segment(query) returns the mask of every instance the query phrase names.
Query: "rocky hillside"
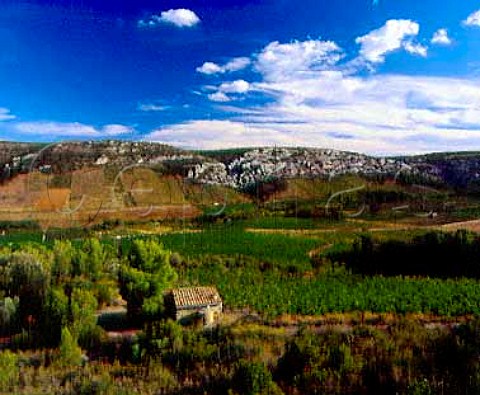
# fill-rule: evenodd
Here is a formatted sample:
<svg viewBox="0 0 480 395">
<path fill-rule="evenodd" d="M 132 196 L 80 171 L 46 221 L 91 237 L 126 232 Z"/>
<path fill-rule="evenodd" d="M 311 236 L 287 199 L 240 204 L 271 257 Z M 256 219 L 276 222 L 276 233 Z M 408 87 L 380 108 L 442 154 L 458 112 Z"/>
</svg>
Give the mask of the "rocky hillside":
<svg viewBox="0 0 480 395">
<path fill-rule="evenodd" d="M 301 148 L 265 148 L 212 151 L 188 151 L 157 143 L 107 140 L 103 141 L 65 142 L 53 145 L 22 143 L 0 142 L 0 174 L 2 183 L 20 173 L 26 173 L 34 170 L 56 174 L 86 168 L 109 166 L 119 169 L 131 166 L 146 166 L 169 175 L 178 175 L 199 183 L 218 184 L 240 189 L 261 180 L 277 178 L 318 177 L 329 178 L 344 174 L 355 174 L 376 178 L 395 177 L 415 182 L 419 180 L 446 184 L 460 188 L 476 188 L 480 183 L 480 153 L 446 153 L 407 157 L 375 157 L 357 153 L 325 149 Z"/>
<path fill-rule="evenodd" d="M 20 173 L 27 173 L 34 170 L 38 170 L 47 173 L 60 173 L 87 168 L 103 166 L 112 166 L 119 168 L 133 165 L 162 163 L 166 160 L 184 160 L 193 158 L 191 154 L 167 145 L 141 142 L 129 142 L 111 140 L 107 141 L 65 142 L 47 145 L 43 144 L 16 143 L 4 142 L 0 143 L 1 154 L 0 159 L 0 174 L 3 182 Z"/>
</svg>

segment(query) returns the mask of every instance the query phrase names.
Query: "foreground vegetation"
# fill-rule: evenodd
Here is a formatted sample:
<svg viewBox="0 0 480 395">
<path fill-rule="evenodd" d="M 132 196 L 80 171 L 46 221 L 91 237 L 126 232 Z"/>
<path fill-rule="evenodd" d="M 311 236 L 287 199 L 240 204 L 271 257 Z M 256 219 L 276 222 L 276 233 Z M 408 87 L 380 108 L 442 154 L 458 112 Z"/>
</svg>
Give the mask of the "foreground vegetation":
<svg viewBox="0 0 480 395">
<path fill-rule="evenodd" d="M 79 363 L 80 354 L 64 339 L 58 352 L 44 350 L 16 352 L 4 351 L 0 353 L 0 390 L 5 393 L 106 394 L 201 394 L 205 393 L 226 394 L 299 394 L 310 393 L 335 394 L 358 393 L 408 394 L 460 393 L 474 394 L 479 392 L 479 322 L 475 321 L 449 329 L 444 328 L 428 329 L 416 322 L 400 319 L 386 330 L 363 326 L 347 330 L 334 328 L 319 332 L 314 328 L 305 328 L 292 335 L 280 330 L 244 323 L 208 331 L 182 328 L 170 321 L 155 325 L 150 340 L 140 335 L 136 340 L 115 344 L 104 343 L 102 354 L 104 359 Z"/>
<path fill-rule="evenodd" d="M 236 203 L 224 213 L 211 213 L 211 206 L 200 218 L 173 230 L 154 233 L 133 235 L 121 222 L 105 223 L 87 231 L 78 230 L 41 233 L 31 222 L 0 224 L 8 233 L 0 237 L 0 393 L 110 394 L 305 394 L 387 393 L 396 394 L 473 393 L 480 392 L 480 336 L 480 272 L 476 258 L 480 249 L 480 235 L 465 231 L 450 233 L 418 229 L 399 229 L 381 214 L 372 214 L 378 202 L 393 204 L 401 193 L 396 190 L 388 194 L 365 192 L 371 204 L 370 217 L 342 219 L 345 209 L 326 217 L 314 202 L 286 202 Z M 171 286 L 214 285 L 220 290 L 226 310 L 223 323 L 217 328 L 182 327 L 165 317 L 162 294 Z M 359 202 L 352 196 L 342 202 L 346 207 L 356 208 Z M 337 326 L 317 325 L 333 314 Z"/>
<path fill-rule="evenodd" d="M 354 176 L 319 178 L 283 179 L 273 176 L 246 184 L 238 189 L 192 182 L 184 178 L 190 168 L 205 161 L 199 158 L 167 160 L 153 166 L 135 166 L 123 172 L 122 154 L 111 155 L 108 166 L 92 168 L 84 165 L 97 159 L 78 151 L 62 158 L 61 151 L 50 154 L 54 167 L 22 177 L 31 163 L 25 162 L 0 177 L 3 206 L 0 224 L 0 393 L 43 394 L 289 394 L 480 394 L 480 236 L 470 231 L 441 232 L 433 227 L 456 221 L 477 219 L 480 213 L 478 181 L 469 182 L 462 167 L 447 167 L 446 183 L 417 174 Z M 204 328 L 195 319 L 190 327 L 181 327 L 165 315 L 163 293 L 172 286 L 215 285 L 223 298 L 225 310 L 220 327 Z M 200 155 L 228 163 L 246 153 L 244 149 L 207 152 Z M 423 164 L 475 159 L 464 154 L 422 157 Z M 177 152 L 169 148 L 139 144 L 138 157 Z M 32 199 L 18 199 L 23 190 Z"/>
</svg>

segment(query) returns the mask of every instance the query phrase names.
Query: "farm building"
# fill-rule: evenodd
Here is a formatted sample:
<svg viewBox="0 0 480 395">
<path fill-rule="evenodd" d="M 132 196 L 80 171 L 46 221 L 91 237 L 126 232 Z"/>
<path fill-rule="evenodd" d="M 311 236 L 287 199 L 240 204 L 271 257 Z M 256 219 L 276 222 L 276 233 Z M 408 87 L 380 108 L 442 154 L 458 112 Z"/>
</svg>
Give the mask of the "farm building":
<svg viewBox="0 0 480 395">
<path fill-rule="evenodd" d="M 217 323 L 222 312 L 222 301 L 220 295 L 215 287 L 187 287 L 174 289 L 168 292 L 165 297 L 165 303 L 167 311 L 172 318 L 182 323 L 192 322 L 198 319 L 202 319 L 205 326 L 211 326 Z"/>
</svg>

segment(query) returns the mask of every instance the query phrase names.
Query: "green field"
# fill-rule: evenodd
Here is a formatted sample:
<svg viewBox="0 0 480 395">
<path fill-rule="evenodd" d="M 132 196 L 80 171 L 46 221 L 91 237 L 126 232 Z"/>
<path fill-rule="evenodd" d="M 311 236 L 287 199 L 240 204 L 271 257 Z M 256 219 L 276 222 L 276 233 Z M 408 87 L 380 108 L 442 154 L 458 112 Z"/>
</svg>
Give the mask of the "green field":
<svg viewBox="0 0 480 395">
<path fill-rule="evenodd" d="M 478 393 L 478 321 L 467 322 L 480 314 L 480 276 L 475 257 L 480 248 L 480 236 L 467 232 L 443 232 L 419 225 L 432 224 L 426 219 L 416 219 L 413 211 L 392 217 L 390 207 L 353 218 L 348 217 L 359 201 L 346 198 L 334 207 L 343 212 L 336 218 L 323 216 L 320 202 L 305 200 L 293 204 L 288 195 L 285 201 L 249 202 L 237 195 L 229 196 L 235 202 L 220 210 L 224 190 L 212 188 L 207 193 L 192 186 L 189 192 L 204 213 L 192 220 L 134 221 L 109 220 L 89 229 L 50 229 L 43 235 L 32 223 L 16 224 L 4 222 L 5 234 L 0 236 L 0 329 L 8 351 L 0 351 L 0 393 L 114 394 L 164 393 L 169 395 L 211 393 L 226 394 L 375 393 L 423 394 L 447 392 Z M 162 295 L 167 288 L 196 285 L 216 286 L 224 305 L 223 320 L 218 328 L 184 327 L 166 319 Z M 457 216 L 467 218 L 478 213 L 474 205 L 457 209 Z M 286 192 L 298 193 L 302 183 L 298 182 Z M 80 367 L 82 351 L 90 360 Z M 303 191 L 304 198 L 321 190 Z M 393 195 L 374 192 L 374 198 Z"/>
<path fill-rule="evenodd" d="M 242 225 L 229 225 L 212 226 L 197 233 L 182 232 L 174 234 L 166 234 L 158 238 L 167 248 L 178 252 L 186 258 L 191 258 L 203 255 L 225 255 L 232 256 L 243 255 L 253 257 L 260 261 L 272 262 L 282 267 L 295 266 L 307 271 L 310 266 L 310 260 L 308 256 L 308 252 L 325 244 L 326 241 L 314 238 L 273 234 L 259 234 L 245 231 Z"/>
<path fill-rule="evenodd" d="M 224 298 L 226 306 L 233 308 L 241 308 L 247 306 L 267 316 L 274 316 L 284 314 L 317 315 L 336 312 L 340 313 L 362 311 L 381 313 L 395 313 L 399 314 L 414 313 L 431 314 L 449 317 L 470 314 L 480 314 L 480 281 L 468 279 L 446 280 L 425 278 L 421 279 L 377 276 L 363 278 L 342 272 L 335 274 L 321 274 L 312 278 L 295 275 L 289 276 L 278 273 L 264 273 L 255 269 L 226 269 L 218 266 L 214 267 L 203 266 L 195 270 L 189 270 L 184 274 L 189 284 L 217 284 Z"/>
</svg>

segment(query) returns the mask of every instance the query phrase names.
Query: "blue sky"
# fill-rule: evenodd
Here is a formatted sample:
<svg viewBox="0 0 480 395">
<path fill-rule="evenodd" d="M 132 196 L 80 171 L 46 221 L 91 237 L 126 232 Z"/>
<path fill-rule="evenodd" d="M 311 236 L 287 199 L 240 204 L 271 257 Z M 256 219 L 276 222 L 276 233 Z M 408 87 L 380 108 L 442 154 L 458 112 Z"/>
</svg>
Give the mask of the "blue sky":
<svg viewBox="0 0 480 395">
<path fill-rule="evenodd" d="M 387 0 L 305 0 L 301 2 L 286 0 L 251 1 L 73 0 L 22 1 L 2 0 L 0 4 L 0 140 L 50 141 L 115 138 L 157 141 L 189 148 L 220 148 L 240 146 L 280 145 L 325 147 L 379 154 L 390 154 L 480 149 L 480 5 L 479 1 Z"/>
</svg>

